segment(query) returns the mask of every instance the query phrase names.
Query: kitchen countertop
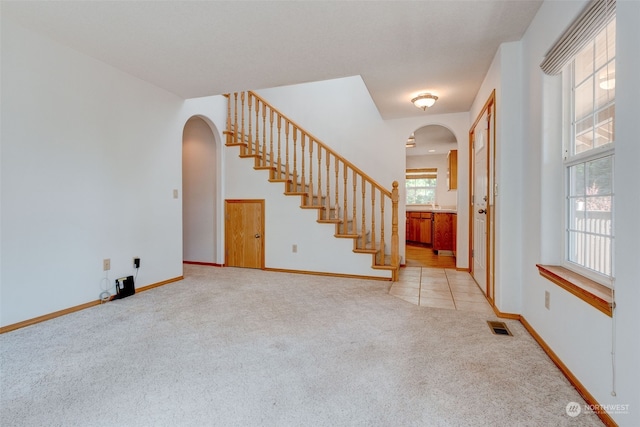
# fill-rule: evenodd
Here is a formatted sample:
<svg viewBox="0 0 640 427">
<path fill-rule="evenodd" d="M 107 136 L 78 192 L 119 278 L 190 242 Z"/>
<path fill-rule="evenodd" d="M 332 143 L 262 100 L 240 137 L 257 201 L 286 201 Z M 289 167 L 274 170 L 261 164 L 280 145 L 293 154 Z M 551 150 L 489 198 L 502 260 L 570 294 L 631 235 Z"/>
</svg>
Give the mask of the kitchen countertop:
<svg viewBox="0 0 640 427">
<path fill-rule="evenodd" d="M 450 213 L 457 214 L 457 210 L 454 208 L 444 207 L 446 208 L 440 208 L 436 207 L 435 209 L 428 205 L 423 205 L 421 206 L 406 206 L 406 212 L 421 212 L 444 213 Z"/>
</svg>

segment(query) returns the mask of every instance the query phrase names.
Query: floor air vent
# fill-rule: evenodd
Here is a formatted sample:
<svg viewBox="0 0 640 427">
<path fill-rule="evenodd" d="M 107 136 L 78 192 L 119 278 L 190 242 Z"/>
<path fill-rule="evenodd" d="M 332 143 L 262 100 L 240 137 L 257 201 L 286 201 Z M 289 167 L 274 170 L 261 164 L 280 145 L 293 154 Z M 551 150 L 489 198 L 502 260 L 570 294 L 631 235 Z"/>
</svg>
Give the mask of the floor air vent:
<svg viewBox="0 0 640 427">
<path fill-rule="evenodd" d="M 488 324 L 493 334 L 498 335 L 505 335 L 512 336 L 512 334 L 504 322 L 492 321 L 487 321 Z"/>
</svg>

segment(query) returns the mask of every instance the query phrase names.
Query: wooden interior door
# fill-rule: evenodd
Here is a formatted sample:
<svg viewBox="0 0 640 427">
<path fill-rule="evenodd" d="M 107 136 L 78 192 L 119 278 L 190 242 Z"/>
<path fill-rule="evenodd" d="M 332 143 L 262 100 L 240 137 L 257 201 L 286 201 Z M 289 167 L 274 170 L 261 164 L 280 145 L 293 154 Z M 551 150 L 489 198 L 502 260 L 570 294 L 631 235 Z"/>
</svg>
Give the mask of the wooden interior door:
<svg viewBox="0 0 640 427">
<path fill-rule="evenodd" d="M 256 268 L 264 268 L 264 200 L 225 200 L 225 252 L 226 256 L 225 265 L 233 267 Z"/>
</svg>

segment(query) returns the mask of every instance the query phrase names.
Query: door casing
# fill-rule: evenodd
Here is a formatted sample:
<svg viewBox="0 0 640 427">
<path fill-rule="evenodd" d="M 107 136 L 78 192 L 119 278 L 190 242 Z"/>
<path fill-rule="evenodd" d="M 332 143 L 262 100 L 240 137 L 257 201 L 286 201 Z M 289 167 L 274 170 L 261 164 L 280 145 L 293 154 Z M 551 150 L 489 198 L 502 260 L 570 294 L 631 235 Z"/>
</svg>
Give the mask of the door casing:
<svg viewBox="0 0 640 427">
<path fill-rule="evenodd" d="M 476 132 L 486 129 L 484 124 L 480 123 L 484 116 L 488 122 L 486 139 L 487 157 L 487 172 L 486 181 L 487 185 L 486 192 L 488 200 L 486 202 L 486 236 L 485 252 L 486 256 L 485 271 L 486 287 L 485 292 L 492 305 L 495 306 L 495 214 L 497 191 L 495 177 L 496 138 L 495 89 L 494 89 L 470 129 L 469 134 L 469 205 L 471 209 L 469 217 L 469 264 L 472 277 L 474 272 L 474 262 L 473 255 L 475 230 L 474 229 L 474 219 L 478 203 L 474 201 L 475 170 L 474 172 L 475 156 L 474 144 Z"/>
</svg>

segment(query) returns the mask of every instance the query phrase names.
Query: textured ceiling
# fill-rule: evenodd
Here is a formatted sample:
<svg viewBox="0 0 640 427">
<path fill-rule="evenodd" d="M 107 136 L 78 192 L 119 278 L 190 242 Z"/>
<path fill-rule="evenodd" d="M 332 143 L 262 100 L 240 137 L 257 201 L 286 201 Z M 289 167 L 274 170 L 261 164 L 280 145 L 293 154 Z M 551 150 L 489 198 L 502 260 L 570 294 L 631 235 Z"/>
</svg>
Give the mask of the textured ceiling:
<svg viewBox="0 0 640 427">
<path fill-rule="evenodd" d="M 237 90 L 266 88 L 357 75 L 361 75 L 382 115 L 385 119 L 468 111 L 500 43 L 520 39 L 541 4 L 541 0 L 411 1 L 284 1 L 64 1 L 3 1 L 1 3 L 2 13 L 18 23 L 104 62 L 185 98 L 206 96 Z M 441 97 L 435 105 L 425 113 L 410 104 L 410 99 L 421 91 L 429 91 Z"/>
</svg>

